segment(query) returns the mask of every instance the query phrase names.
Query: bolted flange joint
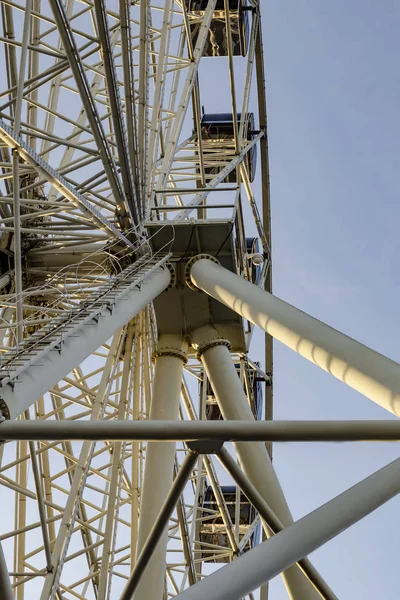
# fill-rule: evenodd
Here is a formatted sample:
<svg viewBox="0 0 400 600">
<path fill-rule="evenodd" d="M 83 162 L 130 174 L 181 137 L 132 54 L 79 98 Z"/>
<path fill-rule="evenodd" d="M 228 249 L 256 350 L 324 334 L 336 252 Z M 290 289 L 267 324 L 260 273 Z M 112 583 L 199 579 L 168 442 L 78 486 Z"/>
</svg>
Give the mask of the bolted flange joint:
<svg viewBox="0 0 400 600">
<path fill-rule="evenodd" d="M 7 405 L 4 401 L 3 398 L 0 397 L 0 422 L 2 422 L 5 420 L 9 420 L 10 418 L 10 413 L 9 409 Z"/>
<path fill-rule="evenodd" d="M 152 355 L 152 362 L 155 362 L 156 359 L 163 356 L 171 356 L 179 358 L 186 364 L 188 360 L 187 357 L 186 353 L 176 348 L 173 348 L 165 347 L 155 351 Z"/>
<path fill-rule="evenodd" d="M 176 271 L 173 264 L 172 263 L 168 261 L 165 265 L 168 270 L 169 270 L 171 276 L 170 281 L 170 282 L 165 291 L 167 291 L 175 287 L 177 279 L 176 272 Z"/>
<path fill-rule="evenodd" d="M 205 259 L 209 260 L 219 265 L 219 261 L 214 256 L 204 253 L 195 256 L 190 259 L 187 263 L 185 270 L 185 281 L 189 288 L 194 291 L 202 291 L 192 283 L 190 275 L 191 269 L 194 263 L 200 260 Z"/>
<path fill-rule="evenodd" d="M 228 348 L 229 351 L 231 349 L 231 345 L 229 341 L 227 339 L 223 338 L 214 338 L 203 343 L 198 346 L 196 356 L 198 360 L 200 360 L 203 353 L 209 349 L 213 347 L 220 346 L 224 346 Z"/>
</svg>

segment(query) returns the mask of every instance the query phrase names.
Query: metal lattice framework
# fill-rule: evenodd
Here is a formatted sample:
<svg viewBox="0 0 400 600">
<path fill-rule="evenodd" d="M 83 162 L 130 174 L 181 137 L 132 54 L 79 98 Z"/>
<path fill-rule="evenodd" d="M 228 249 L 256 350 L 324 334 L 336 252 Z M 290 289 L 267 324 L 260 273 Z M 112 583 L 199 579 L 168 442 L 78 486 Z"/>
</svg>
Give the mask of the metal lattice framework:
<svg viewBox="0 0 400 600">
<path fill-rule="evenodd" d="M 140 600 L 268 598 L 268 581 L 281 572 L 290 597 L 296 600 L 337 598 L 306 555 L 400 492 L 399 463 L 395 462 L 297 522 L 293 521 L 270 458 L 272 441 L 399 440 L 398 422 L 272 422 L 272 336 L 390 411 L 399 414 L 400 366 L 272 296 L 268 153 L 260 2 L 256 0 L 110 0 L 25 0 L 0 0 L 2 30 L 0 36 L 0 328 L 1 494 L 3 511 L 0 535 L 0 597 L 14 600 L 130 599 Z M 227 78 L 226 113 L 205 113 L 202 107 L 210 72 Z M 252 357 L 251 342 L 254 325 L 265 331 L 265 356 Z"/>
</svg>

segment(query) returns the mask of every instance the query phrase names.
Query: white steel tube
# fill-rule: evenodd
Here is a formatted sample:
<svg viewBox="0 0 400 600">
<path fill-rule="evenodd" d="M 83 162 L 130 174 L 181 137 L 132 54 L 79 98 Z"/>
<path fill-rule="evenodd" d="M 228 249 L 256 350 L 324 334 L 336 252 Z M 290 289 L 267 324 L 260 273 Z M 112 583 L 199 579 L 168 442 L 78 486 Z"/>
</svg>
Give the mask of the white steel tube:
<svg viewBox="0 0 400 600">
<path fill-rule="evenodd" d="M 68 496 L 55 542 L 51 559 L 53 568 L 47 573 L 40 598 L 40 600 L 54 600 L 57 594 L 59 583 L 75 524 L 82 501 L 83 492 L 95 448 L 95 444 L 86 441 L 81 447 L 69 490 Z M 104 407 L 107 401 L 120 352 L 120 331 L 113 338 L 93 404 L 90 419 L 94 421 L 102 420 Z"/>
<path fill-rule="evenodd" d="M 205 327 L 194 331 L 193 338 L 198 348 L 207 376 L 211 383 L 224 419 L 255 421 L 243 389 L 243 385 L 238 376 L 231 357 L 228 347 L 217 341 L 217 332 L 211 327 Z M 293 521 L 290 511 L 264 443 L 260 442 L 255 442 L 251 444 L 244 442 L 236 442 L 235 446 L 242 468 L 249 480 L 278 517 L 285 527 L 291 525 Z M 313 600 L 319 599 L 319 594 L 297 566 L 293 566 L 282 575 L 290 598 L 294 600 Z"/>
<path fill-rule="evenodd" d="M 138 560 L 162 507 L 164 501 L 172 486 L 175 455 L 175 443 L 168 443 L 152 442 L 147 445 L 142 493 L 141 497 L 136 556 Z M 155 362 L 155 369 L 152 398 L 150 410 L 150 421 L 169 419 L 178 420 L 181 385 L 185 356 L 182 351 L 183 343 L 182 339 L 175 336 L 160 336 Z M 167 528 L 163 533 L 145 571 L 133 597 L 137 600 L 145 600 L 162 598 L 164 591 L 164 582 L 166 563 L 166 552 L 168 540 Z"/>
<path fill-rule="evenodd" d="M 20 184 L 19 161 L 19 154 L 17 149 L 13 149 L 12 153 L 13 175 L 13 207 L 14 229 L 14 240 L 13 238 L 14 248 L 15 278 L 16 306 L 16 322 L 17 346 L 23 341 L 23 293 L 22 276 L 21 253 L 21 226 L 20 203 Z"/>
<path fill-rule="evenodd" d="M 0 543 L 0 584 L 1 600 L 14 600 L 14 595 L 12 590 L 11 583 L 2 547 Z"/>
<path fill-rule="evenodd" d="M 184 489 L 186 484 L 190 477 L 198 457 L 196 452 L 189 451 L 186 456 L 176 476 L 154 524 L 138 558 L 120 600 L 131 600 L 133 594 L 138 587 L 151 560 L 151 558 L 157 550 L 158 544 L 162 538 L 164 533 L 168 533 L 167 528 L 169 520 Z"/>
<path fill-rule="evenodd" d="M 78 335 L 65 338 L 62 348 L 62 352 L 49 352 L 41 358 L 40 367 L 31 365 L 22 373 L 17 385 L 13 386 L 6 384 L 1 389 L 1 395 L 10 412 L 10 418 L 14 419 L 85 359 L 139 312 L 168 286 L 170 279 L 170 274 L 168 269 L 159 268 L 143 280 L 140 290 L 136 288 L 127 290 L 115 302 L 114 309 L 112 313 L 105 307 L 98 325 L 83 326 Z"/>
<path fill-rule="evenodd" d="M 117 496 L 119 488 L 118 484 L 120 477 L 121 462 L 123 461 L 124 446 L 121 442 L 117 442 L 113 445 L 112 454 L 112 463 L 107 512 L 103 544 L 98 589 L 97 596 L 97 600 L 106 600 L 107 594 L 110 590 L 109 576 L 110 570 L 110 563 L 112 560 L 112 543 L 115 538 L 116 527 L 117 525 L 115 518 L 117 506 Z M 126 420 L 129 408 L 129 394 L 128 389 L 130 376 L 133 339 L 133 323 L 130 323 L 128 327 L 125 340 L 124 357 L 124 361 L 118 410 L 118 420 Z"/>
<path fill-rule="evenodd" d="M 209 440 L 263 442 L 346 442 L 363 441 L 376 442 L 380 441 L 393 442 L 400 442 L 400 421 L 395 420 L 373 421 L 246 421 L 240 420 L 216 421 L 107 421 L 103 422 L 70 420 L 72 421 L 39 420 L 30 422 L 18 421 L 5 421 L 0 424 L 0 439 L 9 441 L 16 440 L 92 440 L 125 441 L 129 440 L 142 441 L 161 441 L 165 442 L 178 441 Z"/>
<path fill-rule="evenodd" d="M 312 362 L 397 416 L 400 416 L 400 364 L 369 348 L 267 292 L 259 288 L 207 259 L 202 259 L 195 262 L 191 270 L 191 280 L 198 287 Z"/>
<path fill-rule="evenodd" d="M 189 102 L 196 79 L 200 61 L 216 5 L 216 0 L 208 0 L 208 2 L 199 31 L 195 47 L 193 51 L 193 58 L 187 71 L 186 80 L 182 89 L 181 95 L 173 123 L 170 136 L 165 144 L 165 148 L 164 155 L 160 171 L 161 175 L 159 178 L 157 187 L 161 187 L 165 188 L 182 129 Z"/>
<path fill-rule="evenodd" d="M 254 507 L 273 533 L 275 534 L 284 529 L 283 525 L 269 506 L 254 487 L 249 481 L 232 456 L 224 447 L 217 454 L 220 461 Z M 314 586 L 324 600 L 338 600 L 338 598 L 321 577 L 311 563 L 308 558 L 302 558 L 298 563 L 299 566 Z"/>
<path fill-rule="evenodd" d="M 190 588 L 177 597 L 183 600 L 239 600 L 279 574 L 285 569 L 330 540 L 395 496 L 400 492 L 400 458 L 370 476 L 309 514 L 260 545 Z"/>
</svg>

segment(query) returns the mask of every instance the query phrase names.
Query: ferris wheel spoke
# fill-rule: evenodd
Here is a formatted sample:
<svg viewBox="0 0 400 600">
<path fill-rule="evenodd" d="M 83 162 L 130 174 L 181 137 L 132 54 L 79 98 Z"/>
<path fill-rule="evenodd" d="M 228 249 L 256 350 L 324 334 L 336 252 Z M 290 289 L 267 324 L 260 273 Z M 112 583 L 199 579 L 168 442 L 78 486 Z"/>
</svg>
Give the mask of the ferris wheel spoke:
<svg viewBox="0 0 400 600">
<path fill-rule="evenodd" d="M 112 121 L 116 142 L 120 171 L 123 183 L 126 201 L 133 219 L 133 223 L 137 226 L 140 218 L 140 209 L 137 202 L 135 186 L 133 180 L 133 171 L 128 148 L 128 144 L 117 77 L 117 72 L 115 66 L 111 41 L 111 37 L 107 21 L 107 17 L 105 9 L 105 4 L 103 0 L 95 0 L 94 4 L 96 20 L 104 68 Z"/>
<path fill-rule="evenodd" d="M 156 185 L 166 186 L 167 179 L 183 125 L 183 123 L 196 79 L 200 61 L 206 41 L 214 11 L 216 0 L 209 0 L 200 28 L 196 44 L 193 53 L 193 59 L 191 62 L 182 91 L 169 139 L 165 148 L 164 157 L 160 171 L 159 183 Z"/>
<path fill-rule="evenodd" d="M 104 217 L 98 209 L 93 206 L 63 177 L 26 144 L 19 135 L 14 132 L 10 127 L 0 120 L 0 137 L 9 147 L 18 149 L 18 154 L 41 175 L 48 181 L 52 182 L 55 187 L 69 200 L 102 229 L 108 230 L 113 237 L 119 238 L 129 245 L 130 244 L 123 234 L 110 222 Z"/>
</svg>

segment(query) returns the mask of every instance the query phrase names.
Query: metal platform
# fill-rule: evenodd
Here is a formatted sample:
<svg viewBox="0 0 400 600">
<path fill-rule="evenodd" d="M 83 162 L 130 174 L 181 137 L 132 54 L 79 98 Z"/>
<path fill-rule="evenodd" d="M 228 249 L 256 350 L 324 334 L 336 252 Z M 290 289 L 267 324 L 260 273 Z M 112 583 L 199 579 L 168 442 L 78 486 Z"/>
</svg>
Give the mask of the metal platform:
<svg viewBox="0 0 400 600">
<path fill-rule="evenodd" d="M 169 251 L 172 255 L 171 262 L 174 268 L 176 279 L 175 284 L 157 298 L 154 303 L 159 333 L 164 334 L 188 333 L 197 328 L 213 323 L 220 336 L 229 339 L 235 352 L 247 352 L 251 327 L 248 321 L 202 292 L 191 290 L 185 283 L 185 273 L 187 262 L 194 256 L 201 254 L 208 254 L 215 257 L 223 267 L 238 275 L 243 269 L 243 260 L 238 250 L 237 225 L 235 218 L 224 220 L 198 220 L 189 222 L 175 221 L 151 221 L 146 224 L 153 252 Z"/>
</svg>

